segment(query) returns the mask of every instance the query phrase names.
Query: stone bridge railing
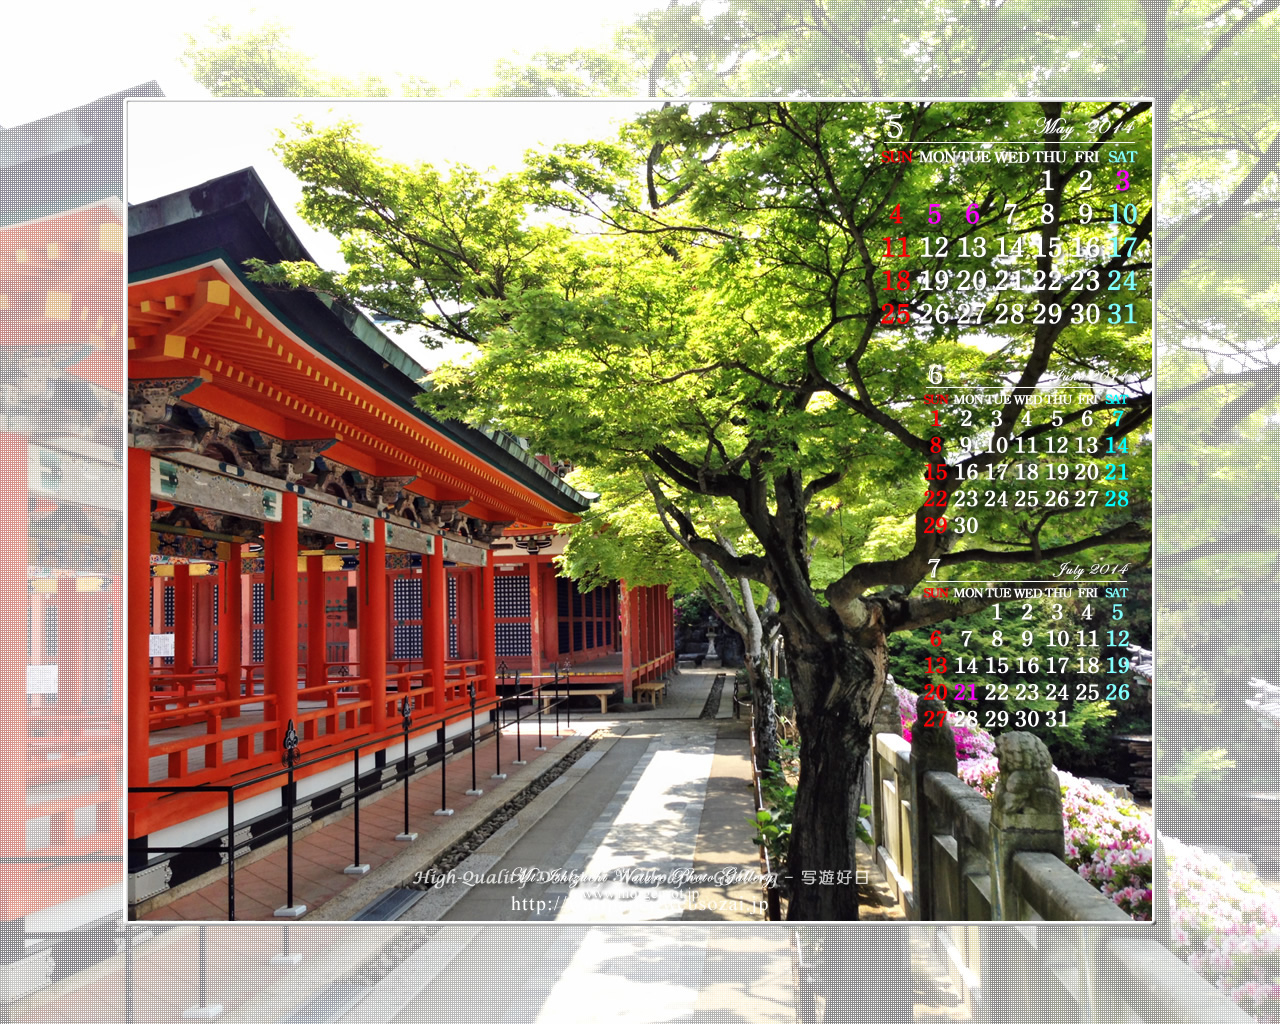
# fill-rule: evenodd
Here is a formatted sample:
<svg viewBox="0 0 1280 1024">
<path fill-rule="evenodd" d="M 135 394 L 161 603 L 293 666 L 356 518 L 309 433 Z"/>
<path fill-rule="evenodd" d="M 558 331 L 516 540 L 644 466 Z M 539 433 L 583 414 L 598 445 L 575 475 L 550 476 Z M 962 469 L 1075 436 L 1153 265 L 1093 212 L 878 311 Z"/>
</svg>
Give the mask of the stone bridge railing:
<svg viewBox="0 0 1280 1024">
<path fill-rule="evenodd" d="M 875 857 L 910 920 L 953 923 L 932 930 L 932 944 L 974 1021 L 1039 1020 L 1159 1024 L 1251 1024 L 1253 1019 L 1156 940 L 1170 927 L 1160 916 L 1167 903 L 1158 887 L 1154 926 L 1135 922 L 1065 864 L 1060 791 L 1046 748 L 1031 734 L 1004 734 L 996 743 L 1002 774 L 991 802 L 957 778 L 954 742 L 949 727 L 916 730 L 914 745 L 897 734 L 897 701 L 878 718 L 868 765 L 865 802 L 871 804 Z M 1023 927 L 976 927 L 983 921 L 1023 922 Z M 1156 875 L 1164 873 L 1157 849 Z M 1081 927 L 1088 921 L 1105 927 Z"/>
<path fill-rule="evenodd" d="M 1079 921 L 1131 923 L 1132 919 L 1064 863 L 1064 836 L 1059 785 L 1047 750 L 1039 739 L 1028 733 L 1008 733 L 999 737 L 997 750 L 1002 770 L 991 802 L 959 779 L 952 731 L 945 723 L 940 727 L 916 730 L 914 745 L 893 732 L 877 733 L 871 759 L 867 802 L 871 804 L 876 859 L 909 918 L 927 921 Z"/>
</svg>

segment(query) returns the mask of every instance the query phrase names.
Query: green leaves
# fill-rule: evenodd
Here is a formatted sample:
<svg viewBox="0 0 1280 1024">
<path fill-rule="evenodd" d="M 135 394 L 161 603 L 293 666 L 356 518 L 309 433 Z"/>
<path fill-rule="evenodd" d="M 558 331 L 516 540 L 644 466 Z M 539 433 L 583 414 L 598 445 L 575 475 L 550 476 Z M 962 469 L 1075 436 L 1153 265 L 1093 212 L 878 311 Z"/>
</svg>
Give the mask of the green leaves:
<svg viewBox="0 0 1280 1024">
<path fill-rule="evenodd" d="M 648 473 L 671 508 L 641 525 L 622 502 L 602 502 L 620 517 L 614 533 L 574 531 L 575 561 L 583 573 L 691 583 L 699 575 L 676 569 L 667 527 L 678 528 L 683 545 L 729 573 L 787 593 L 816 616 L 836 589 L 864 572 L 911 589 L 937 542 L 920 534 L 921 470 L 934 426 L 919 398 L 932 388 L 930 365 L 945 366 L 947 388 L 1048 383 L 1078 373 L 1140 391 L 1150 372 L 1147 190 L 1141 162 L 1131 164 L 1124 253 L 1086 212 L 1115 197 L 1101 167 L 1083 160 L 1053 165 L 1047 192 L 1038 169 L 996 160 L 905 167 L 878 158 L 891 137 L 905 150 L 1024 137 L 1051 116 L 1079 131 L 1109 108 L 1101 104 L 753 103 L 668 107 L 644 114 L 609 141 L 575 140 L 529 156 L 521 173 L 502 176 L 385 162 L 346 121 L 324 128 L 301 120 L 279 146 L 282 159 L 304 182 L 303 215 L 340 236 L 350 269 L 330 274 L 297 263 L 256 269 L 258 279 L 322 289 L 427 331 L 430 339 L 474 342 L 466 362 L 440 367 L 421 403 L 436 414 L 500 426 L 578 465 L 601 494 L 636 494 Z M 1126 517 L 1095 508 L 1032 517 L 997 504 L 979 534 L 970 530 L 947 546 L 954 556 L 975 545 L 1026 555 L 1104 533 Z M 1046 407 L 1016 425 L 1075 443 L 1089 431 L 1073 419 L 1048 425 Z M 1001 427 L 997 407 L 977 407 L 965 428 L 974 441 Z M 977 295 L 1009 314 L 962 323 L 961 305 Z M 1112 276 L 1127 290 L 1106 324 L 1097 307 Z M 883 310 L 900 285 L 912 316 L 886 326 Z M 1051 265 L 1034 256 L 1052 235 L 1054 280 L 1033 281 Z M 823 521 L 837 507 L 851 512 L 836 538 Z M 646 556 L 638 561 L 608 549 L 623 536 Z M 1036 318 L 1030 300 L 1060 312 Z M 1144 131 L 1145 113 L 1126 115 Z"/>
<path fill-rule="evenodd" d="M 374 148 L 359 139 L 357 126 L 345 120 L 323 128 L 300 118 L 293 134 L 282 133 L 277 150 L 286 167 L 303 181 L 302 216 L 339 238 L 349 270 L 325 276 L 323 286 L 346 301 L 374 309 L 398 321 L 401 328 L 425 327 L 429 344 L 447 340 L 478 341 L 511 317 L 511 304 L 526 292 L 537 292 L 553 280 L 558 288 L 571 277 L 575 263 L 565 252 L 567 237 L 563 227 L 526 222 L 523 185 L 511 178 L 491 179 L 470 168 L 458 165 L 445 173 L 426 165 L 413 167 L 382 160 Z M 307 288 L 315 284 L 316 273 L 296 264 L 282 264 L 269 280 Z"/>
<path fill-rule="evenodd" d="M 788 776 L 788 770 L 795 772 L 797 752 L 796 746 L 782 742 L 780 746 L 784 762 L 772 761 L 761 777 L 761 790 L 765 805 L 757 811 L 751 820 L 756 828 L 756 843 L 767 848 L 771 864 L 776 871 L 784 870 L 793 825 L 796 791 Z"/>
</svg>

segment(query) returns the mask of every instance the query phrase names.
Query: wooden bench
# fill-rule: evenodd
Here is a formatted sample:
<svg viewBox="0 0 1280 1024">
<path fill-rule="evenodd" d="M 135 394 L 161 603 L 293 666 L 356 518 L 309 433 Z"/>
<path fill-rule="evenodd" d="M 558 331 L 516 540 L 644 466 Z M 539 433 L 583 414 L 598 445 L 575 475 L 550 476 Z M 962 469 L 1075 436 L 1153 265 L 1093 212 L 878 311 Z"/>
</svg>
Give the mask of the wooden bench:
<svg viewBox="0 0 1280 1024">
<path fill-rule="evenodd" d="M 543 708 L 544 712 L 550 708 L 552 702 L 562 697 L 583 696 L 598 696 L 601 704 L 601 713 L 606 715 L 608 699 L 616 693 L 616 686 L 607 688 L 562 688 L 558 691 L 553 688 L 549 693 L 545 688 L 539 691 L 544 703 Z"/>
<path fill-rule="evenodd" d="M 647 696 L 649 702 L 657 706 L 663 702 L 667 686 L 666 682 L 645 682 L 635 684 L 634 689 L 637 703 L 641 703 L 643 698 Z"/>
</svg>

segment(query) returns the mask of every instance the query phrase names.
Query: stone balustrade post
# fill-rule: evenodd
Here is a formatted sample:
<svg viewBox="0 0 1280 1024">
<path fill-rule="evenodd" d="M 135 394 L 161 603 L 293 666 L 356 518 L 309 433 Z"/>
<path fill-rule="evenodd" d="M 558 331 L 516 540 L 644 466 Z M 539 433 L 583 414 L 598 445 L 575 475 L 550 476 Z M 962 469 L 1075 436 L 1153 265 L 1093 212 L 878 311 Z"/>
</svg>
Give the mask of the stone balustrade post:
<svg viewBox="0 0 1280 1024">
<path fill-rule="evenodd" d="M 1154 849 L 1153 853 L 1152 906 L 1152 913 L 1154 937 L 1167 949 L 1172 946 L 1171 925 L 1171 916 L 1174 909 L 1174 903 L 1168 887 L 1168 865 L 1164 845 L 1158 832 L 1153 835 Z"/>
<path fill-rule="evenodd" d="M 929 806 L 925 793 L 924 778 L 930 772 L 943 772 L 957 776 L 957 761 L 953 729 L 945 719 L 935 726 L 925 726 L 921 715 L 912 728 L 910 788 L 910 802 L 912 881 L 913 898 L 919 920 L 935 920 L 937 902 L 933 869 L 932 838 L 939 823 L 932 819 L 938 816 Z M 917 706 L 921 711 L 928 705 L 922 698 Z"/>
<path fill-rule="evenodd" d="M 886 683 L 872 717 L 870 757 L 870 803 L 872 807 L 872 832 L 874 844 L 873 855 L 880 848 L 889 848 L 884 802 L 884 767 L 877 747 L 876 736 L 881 733 L 890 733 L 901 736 L 901 717 L 893 682 L 891 676 Z"/>
<path fill-rule="evenodd" d="M 992 902 L 993 920 L 1010 921 L 1023 919 L 1022 903 L 1013 880 L 1013 857 L 1021 851 L 1053 852 L 1059 859 L 1066 859 L 1060 786 L 1048 749 L 1041 740 L 1029 733 L 1011 732 L 998 737 L 996 743 L 999 775 L 993 795 L 990 823 Z"/>
</svg>

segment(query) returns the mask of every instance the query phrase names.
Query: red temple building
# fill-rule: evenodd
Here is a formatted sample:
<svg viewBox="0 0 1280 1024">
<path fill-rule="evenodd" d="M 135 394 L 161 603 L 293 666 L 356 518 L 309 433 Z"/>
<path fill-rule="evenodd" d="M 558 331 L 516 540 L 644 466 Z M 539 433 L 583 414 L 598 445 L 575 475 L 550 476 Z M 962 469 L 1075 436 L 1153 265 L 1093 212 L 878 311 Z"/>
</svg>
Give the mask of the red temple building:
<svg viewBox="0 0 1280 1024">
<path fill-rule="evenodd" d="M 122 445 L 124 369 L 121 306 L 125 207 L 120 197 L 123 99 L 159 95 L 154 82 L 0 132 L 0 527 L 4 557 L 0 562 L 0 702 L 0 978 L 2 1007 L 114 952 L 124 888 L 122 870 L 124 663 L 122 646 Z"/>
<path fill-rule="evenodd" d="M 427 374 L 365 316 L 312 292 L 265 288 L 248 280 L 243 261 L 310 259 L 251 168 L 129 208 L 127 516 L 126 531 L 130 903 L 135 905 L 220 864 L 214 840 L 228 832 L 228 799 L 223 787 L 235 784 L 232 831 L 249 846 L 285 814 L 284 780 L 277 774 L 294 735 L 303 762 L 356 746 L 375 779 L 402 743 L 402 712 L 442 721 L 441 729 L 415 735 L 409 749 L 423 767 L 456 749 L 468 732 L 471 693 L 488 699 L 518 671 L 533 686 L 567 675 L 571 685 L 616 688 L 625 700 L 674 668 L 672 605 L 662 589 L 613 586 L 582 593 L 552 563 L 563 542 L 554 526 L 577 521 L 588 501 L 514 438 L 432 418 L 413 403 Z M 293 802 L 314 802 L 314 817 L 322 817 L 351 776 L 350 757 L 299 768 Z"/>
</svg>

